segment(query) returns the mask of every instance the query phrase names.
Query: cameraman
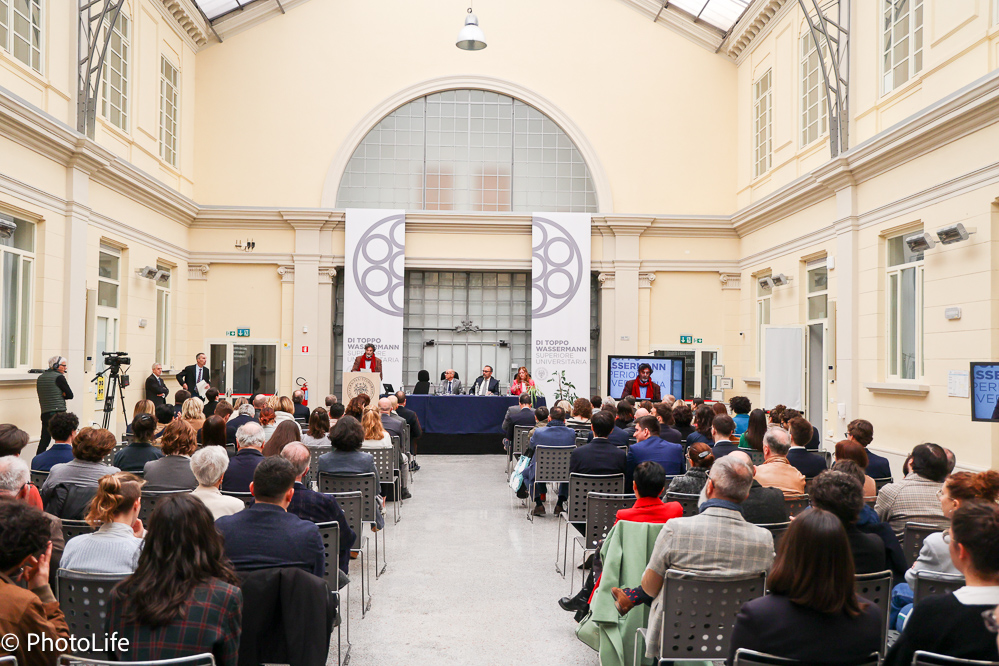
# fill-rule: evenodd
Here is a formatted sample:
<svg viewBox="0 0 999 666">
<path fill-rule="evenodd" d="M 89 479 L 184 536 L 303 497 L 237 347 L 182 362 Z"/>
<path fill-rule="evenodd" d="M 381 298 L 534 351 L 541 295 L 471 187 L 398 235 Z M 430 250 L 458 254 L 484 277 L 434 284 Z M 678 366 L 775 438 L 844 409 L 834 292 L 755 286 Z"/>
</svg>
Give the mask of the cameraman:
<svg viewBox="0 0 999 666">
<path fill-rule="evenodd" d="M 36 388 L 41 410 L 42 432 L 36 453 L 42 453 L 48 448 L 51 438 L 48 428 L 48 423 L 53 414 L 67 411 L 66 401 L 73 399 L 74 395 L 66 379 L 67 359 L 61 356 L 56 356 L 49 359 L 48 367 L 39 377 L 36 384 Z"/>
</svg>

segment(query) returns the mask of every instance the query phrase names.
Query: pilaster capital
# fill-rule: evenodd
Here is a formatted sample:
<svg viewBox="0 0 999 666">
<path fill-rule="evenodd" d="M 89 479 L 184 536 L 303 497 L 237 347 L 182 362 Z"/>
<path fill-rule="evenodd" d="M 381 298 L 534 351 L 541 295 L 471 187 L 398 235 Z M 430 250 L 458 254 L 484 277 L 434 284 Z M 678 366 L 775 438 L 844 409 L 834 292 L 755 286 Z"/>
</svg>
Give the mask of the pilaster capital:
<svg viewBox="0 0 999 666">
<path fill-rule="evenodd" d="M 723 290 L 741 290 L 741 273 L 719 271 L 719 277 Z"/>
<path fill-rule="evenodd" d="M 294 279 L 295 273 L 294 266 L 282 265 L 277 268 L 277 272 L 281 278 L 281 283 L 294 283 Z"/>
<path fill-rule="evenodd" d="M 335 267 L 320 267 L 319 272 L 319 279 L 321 284 L 333 284 L 338 273 Z"/>
<path fill-rule="evenodd" d="M 603 272 L 598 274 L 597 279 L 602 289 L 614 289 L 614 280 L 615 276 L 614 272 Z"/>
<path fill-rule="evenodd" d="M 647 289 L 651 288 L 652 284 L 656 278 L 656 273 L 639 273 L 639 289 Z"/>
<path fill-rule="evenodd" d="M 206 264 L 188 264 L 188 280 L 195 281 L 193 280 L 203 281 L 207 281 L 207 274 L 210 269 L 210 264 L 204 263 Z"/>
</svg>

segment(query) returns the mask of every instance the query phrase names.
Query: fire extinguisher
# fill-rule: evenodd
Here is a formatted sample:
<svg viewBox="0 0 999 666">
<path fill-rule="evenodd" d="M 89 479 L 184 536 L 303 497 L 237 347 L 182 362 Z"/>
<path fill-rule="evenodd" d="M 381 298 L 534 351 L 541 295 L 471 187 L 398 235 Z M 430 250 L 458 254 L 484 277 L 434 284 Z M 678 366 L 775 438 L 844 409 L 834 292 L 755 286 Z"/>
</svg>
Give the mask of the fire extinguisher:
<svg viewBox="0 0 999 666">
<path fill-rule="evenodd" d="M 307 407 L 309 398 L 309 392 L 307 382 L 304 378 L 297 378 L 297 383 L 300 387 L 304 394 L 304 396 L 302 404 Z"/>
</svg>

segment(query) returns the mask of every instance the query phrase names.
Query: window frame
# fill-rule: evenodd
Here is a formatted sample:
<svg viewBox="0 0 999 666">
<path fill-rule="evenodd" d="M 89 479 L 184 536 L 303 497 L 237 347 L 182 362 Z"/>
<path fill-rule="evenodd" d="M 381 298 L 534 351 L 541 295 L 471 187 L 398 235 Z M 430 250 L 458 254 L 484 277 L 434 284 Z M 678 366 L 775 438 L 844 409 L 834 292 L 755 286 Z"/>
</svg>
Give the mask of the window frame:
<svg viewBox="0 0 999 666">
<path fill-rule="evenodd" d="M 919 259 L 890 265 L 891 242 L 897 238 L 904 244 L 904 238 L 922 230 L 920 228 L 900 234 L 894 234 L 885 238 L 885 280 L 884 284 L 885 300 L 885 375 L 889 380 L 902 381 L 921 381 L 925 375 L 924 335 L 924 281 L 925 253 Z M 902 272 L 914 268 L 915 287 L 912 306 L 914 314 L 914 360 L 913 376 L 907 378 L 903 373 L 904 360 L 902 346 Z M 894 311 L 891 302 L 894 295 L 896 307 Z"/>
<path fill-rule="evenodd" d="M 160 117 L 159 150 L 161 159 L 169 165 L 175 167 L 179 165 L 179 122 L 180 100 L 180 81 L 181 73 L 180 68 L 175 66 L 166 55 L 161 54 L 160 81 Z M 173 111 L 172 115 L 167 113 L 168 100 L 167 87 L 172 88 L 173 98 L 172 103 Z M 168 147 L 172 152 L 172 160 L 167 155 L 168 146 L 165 137 L 169 133 L 172 139 L 172 146 Z M 170 82 L 164 70 L 168 65 L 174 74 L 175 82 Z M 166 122 L 168 118 L 173 122 L 172 131 L 168 133 Z"/>
<path fill-rule="evenodd" d="M 828 266 L 826 257 L 806 264 L 805 269 L 805 321 L 809 323 L 814 323 L 822 321 L 828 318 L 829 312 L 828 283 Z M 815 289 L 811 289 L 811 282 L 809 278 L 809 274 L 820 269 L 825 269 L 826 273 L 826 282 L 824 287 Z M 811 299 L 825 297 L 824 315 L 820 317 L 813 317 L 811 313 L 811 309 L 810 305 Z"/>
<path fill-rule="evenodd" d="M 122 272 L 122 254 L 121 250 L 113 246 L 102 243 L 99 248 L 98 275 L 98 297 L 97 307 L 119 310 L 121 302 L 122 282 L 121 278 Z M 117 277 L 106 277 L 100 275 L 100 254 L 106 254 L 114 257 L 118 259 L 117 272 Z M 100 304 L 100 282 L 115 285 L 115 305 L 104 305 Z"/>
<path fill-rule="evenodd" d="M 770 271 L 754 275 L 756 291 L 754 316 L 756 320 L 756 338 L 755 365 L 758 377 L 762 370 L 763 344 L 763 335 L 764 327 L 770 325 L 771 321 L 773 289 L 765 290 L 760 286 L 759 281 L 763 278 L 772 276 Z"/>
<path fill-rule="evenodd" d="M 118 91 L 121 101 L 120 108 L 116 108 L 109 96 L 111 67 L 109 59 L 105 57 L 101 73 L 101 115 L 108 124 L 127 134 L 130 130 L 131 111 L 130 106 L 131 60 L 132 51 L 131 46 L 132 20 L 122 7 L 112 27 L 108 19 L 105 20 L 101 31 L 111 30 L 121 36 L 122 49 L 120 54 L 122 66 L 119 73 L 122 84 Z M 116 123 L 112 118 L 112 111 L 115 107 L 118 111 L 121 123 Z M 123 21 L 127 29 L 127 34 L 122 34 L 118 27 L 118 21 Z M 108 43 L 108 54 L 113 53 L 113 37 Z"/>
<path fill-rule="evenodd" d="M 170 281 L 165 284 L 156 283 L 156 299 L 157 313 L 155 335 L 154 362 L 161 364 L 165 368 L 173 368 L 170 362 L 170 344 L 171 340 L 170 329 L 172 321 L 172 283 L 175 273 L 175 268 L 157 262 L 157 270 L 170 271 Z M 160 303 L 161 296 L 164 302 L 161 310 Z"/>
<path fill-rule="evenodd" d="M 18 288 L 15 321 L 14 363 L 5 368 L 0 356 L 0 373 L 8 374 L 27 371 L 31 367 L 33 358 L 35 291 L 34 286 L 37 273 L 37 223 L 0 213 L 0 217 L 11 221 L 18 225 L 27 224 L 31 225 L 31 251 L 9 245 L 0 245 L 0 298 L 7 291 L 2 268 L 6 255 L 17 256 L 17 274 Z M 25 279 L 25 265 L 30 266 L 30 278 Z M 5 314 L 3 304 L 0 302 L 0 319 Z M 24 313 L 25 303 L 28 307 L 28 313 Z"/>
<path fill-rule="evenodd" d="M 884 96 L 904 87 L 915 79 L 918 74 L 924 70 L 923 56 L 925 52 L 925 0 L 882 0 L 881 10 L 877 18 L 880 22 L 879 31 L 882 47 L 879 53 L 879 65 L 880 79 L 879 84 L 880 96 Z M 895 5 L 900 2 L 909 4 L 906 16 L 908 29 L 903 37 L 894 30 L 902 20 L 894 20 L 893 11 Z M 894 73 L 901 63 L 896 61 L 896 51 L 899 45 L 908 40 L 906 52 L 900 60 L 906 60 L 906 79 L 895 84 Z M 919 42 L 918 46 L 914 46 L 915 41 Z M 918 26 L 916 22 L 917 15 L 919 19 Z"/>
<path fill-rule="evenodd" d="M 45 5 L 43 0 L 26 0 L 29 8 L 29 14 L 37 15 L 37 24 L 34 16 L 25 16 L 15 8 L 13 0 L 0 0 L 0 29 L 4 30 L 0 37 L 0 48 L 9 53 L 12 58 L 37 73 L 42 75 L 44 68 L 44 43 Z M 15 14 L 21 17 L 28 23 L 29 35 L 21 35 L 15 31 L 13 18 Z M 14 39 L 19 39 L 27 45 L 28 53 L 28 61 L 21 59 L 16 53 L 14 47 Z M 37 6 L 37 12 L 30 11 Z M 33 42 L 36 35 L 37 43 Z"/>
<path fill-rule="evenodd" d="M 799 141 L 799 147 L 804 148 L 827 136 L 829 125 L 828 121 L 827 94 L 824 79 L 822 73 L 822 53 L 817 49 L 810 30 L 804 29 L 799 42 L 799 79 L 801 86 L 801 93 L 799 97 L 799 118 L 800 122 Z M 809 104 L 808 97 L 813 90 L 818 90 L 817 98 L 818 116 L 814 122 L 808 122 L 808 114 L 813 105 Z M 808 79 L 812 72 L 816 71 L 818 81 L 814 88 L 809 86 Z M 817 126 L 815 137 L 807 138 L 813 126 Z M 801 48 L 806 40 L 809 46 L 807 52 L 802 53 Z M 814 69 L 810 65 L 810 60 L 814 54 L 816 61 Z M 823 52 L 827 52 L 827 46 L 823 37 L 822 44 Z"/>
<path fill-rule="evenodd" d="M 772 127 L 773 117 L 772 94 L 773 83 L 772 78 L 772 68 L 768 68 L 764 73 L 753 82 L 753 180 L 768 174 L 772 167 Z M 766 89 L 761 88 L 766 80 Z"/>
</svg>

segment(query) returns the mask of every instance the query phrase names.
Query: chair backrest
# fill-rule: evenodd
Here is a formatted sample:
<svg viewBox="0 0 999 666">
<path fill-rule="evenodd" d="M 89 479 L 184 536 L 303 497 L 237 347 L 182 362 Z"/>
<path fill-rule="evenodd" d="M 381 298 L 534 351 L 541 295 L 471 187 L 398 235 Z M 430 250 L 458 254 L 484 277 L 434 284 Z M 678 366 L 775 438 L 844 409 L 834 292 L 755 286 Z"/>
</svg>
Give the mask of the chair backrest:
<svg viewBox="0 0 999 666">
<path fill-rule="evenodd" d="M 520 455 L 528 448 L 529 444 L 528 434 L 533 428 L 533 426 L 523 425 L 515 425 L 514 430 L 514 437 L 512 445 L 513 455 Z"/>
<path fill-rule="evenodd" d="M 569 474 L 569 484 L 568 507 L 566 518 L 569 522 L 580 523 L 587 521 L 587 496 L 589 492 L 622 494 L 625 490 L 624 485 L 624 473 L 613 475 Z"/>
<path fill-rule="evenodd" d="M 924 541 L 926 537 L 934 533 L 941 531 L 941 528 L 935 524 L 918 522 L 906 522 L 904 528 L 902 543 L 903 554 L 906 560 L 907 566 L 911 567 L 918 557 Z"/>
<path fill-rule="evenodd" d="M 890 570 L 880 572 L 865 574 L 859 574 L 855 576 L 855 591 L 857 595 L 866 599 L 878 607 L 881 620 L 881 641 L 878 653 L 884 654 L 886 642 L 890 609 L 890 601 L 892 586 L 892 574 Z"/>
<path fill-rule="evenodd" d="M 789 516 L 794 517 L 809 508 L 810 502 L 808 495 L 789 496 L 785 495 L 785 504 L 788 510 Z"/>
<path fill-rule="evenodd" d="M 735 658 L 733 662 L 734 666 L 805 666 L 806 662 L 797 660 L 784 658 L 743 648 L 739 648 L 736 652 Z M 879 662 L 879 657 L 878 653 L 871 653 L 873 654 L 864 661 L 859 663 L 853 662 L 854 666 L 878 666 Z"/>
<path fill-rule="evenodd" d="M 94 531 L 94 528 L 89 525 L 85 520 L 62 519 L 62 529 L 64 540 L 68 542 L 72 538 L 79 535 L 89 533 Z"/>
<path fill-rule="evenodd" d="M 411 436 L 411 429 L 408 421 L 403 428 L 403 436 L 402 438 L 403 452 L 411 456 L 412 447 Z"/>
<path fill-rule="evenodd" d="M 765 461 L 765 457 L 763 451 L 749 450 L 745 452 L 747 452 L 751 458 L 753 464 L 757 466 L 763 464 Z"/>
<path fill-rule="evenodd" d="M 773 539 L 775 552 L 779 546 L 780 542 L 790 525 L 790 521 L 786 522 L 763 524 L 757 524 L 758 527 L 762 527 L 767 529 L 771 532 Z"/>
<path fill-rule="evenodd" d="M 699 494 L 694 494 L 671 492 L 667 492 L 665 498 L 665 502 L 675 501 L 680 503 L 683 509 L 683 516 L 687 517 L 699 514 L 698 504 L 700 498 Z"/>
<path fill-rule="evenodd" d="M 103 460 L 104 464 L 113 465 L 113 461 L 116 454 L 126 447 L 128 444 L 128 442 L 123 442 L 115 445 L 111 451 L 104 456 Z"/>
<path fill-rule="evenodd" d="M 363 474 L 353 474 L 343 475 L 320 472 L 318 476 L 320 492 L 337 494 L 348 492 L 360 491 L 362 498 L 362 522 L 376 522 L 376 496 L 379 491 L 374 472 Z"/>
<path fill-rule="evenodd" d="M 396 455 L 395 448 L 391 449 L 372 449 L 368 451 L 373 456 L 375 466 L 378 472 L 379 479 L 381 483 L 392 483 L 394 478 L 394 459 Z"/>
<path fill-rule="evenodd" d="M 234 443 L 228 443 L 228 441 L 225 445 L 227 452 L 231 457 L 237 453 L 236 446 Z"/>
<path fill-rule="evenodd" d="M 131 573 L 100 574 L 84 573 L 60 568 L 57 573 L 57 596 L 68 626 L 70 635 L 79 636 L 102 635 L 105 631 L 105 623 L 111 589 L 119 582 L 131 575 Z"/>
<path fill-rule="evenodd" d="M 575 447 L 556 447 L 540 446 L 535 451 L 535 483 L 552 482 L 569 482 L 569 472 L 570 456 Z"/>
<path fill-rule="evenodd" d="M 48 477 L 50 471 L 34 470 L 30 470 L 30 480 L 32 484 L 40 488 Z"/>
<path fill-rule="evenodd" d="M 332 445 L 324 445 L 320 446 L 309 447 L 310 457 L 310 463 L 309 470 L 306 476 L 303 480 L 304 485 L 310 488 L 313 483 L 317 483 L 319 464 L 319 458 L 323 455 L 332 451 Z"/>
<path fill-rule="evenodd" d="M 698 574 L 670 569 L 666 574 L 664 587 L 660 657 L 673 660 L 686 660 L 696 655 L 699 660 L 719 660 L 727 658 L 729 651 L 729 641 L 737 613 L 746 602 L 764 595 L 766 572 L 751 575 L 721 576 Z"/>
<path fill-rule="evenodd" d="M 85 657 L 75 654 L 61 654 L 58 659 L 58 666 L 215 666 L 214 657 L 210 652 L 196 655 L 160 660 L 138 661 L 124 661 L 110 660 L 105 658 Z"/>
<path fill-rule="evenodd" d="M 806 477 L 804 490 L 804 494 L 810 496 L 812 485 L 814 481 L 815 477 Z"/>
<path fill-rule="evenodd" d="M 402 457 L 401 458 L 402 450 L 402 441 L 400 436 L 392 435 L 391 440 L 393 448 L 391 454 L 392 470 L 400 470 L 402 467 L 401 463 Z M 391 482 L 393 476 L 389 475 L 388 482 Z"/>
<path fill-rule="evenodd" d="M 591 428 L 587 427 L 579 426 L 572 426 L 577 438 L 583 438 L 584 440 L 588 440 L 591 432 Z"/>
<path fill-rule="evenodd" d="M 628 438 L 627 442 L 627 446 L 631 446 L 636 444 L 637 443 L 637 439 L 633 436 Z"/>
<path fill-rule="evenodd" d="M 248 492 L 226 491 L 221 491 L 220 489 L 220 493 L 225 496 L 234 497 L 243 501 L 244 507 L 248 507 L 251 503 L 254 497 L 252 493 Z"/>
<path fill-rule="evenodd" d="M 631 508 L 636 500 L 635 494 L 627 494 L 600 492 L 590 492 L 587 496 L 586 526 L 585 528 L 586 548 L 596 548 L 599 541 L 605 538 L 615 522 L 617 512 L 622 509 Z"/>
<path fill-rule="evenodd" d="M 932 653 L 924 651 L 915 651 L 912 666 L 999 666 L 999 662 L 975 660 L 965 659 Z"/>
<path fill-rule="evenodd" d="M 364 522 L 363 513 L 363 493 L 359 491 L 350 491 L 352 492 L 326 493 L 334 497 L 344 512 L 348 523 L 357 536 L 354 545 L 356 549 L 360 549 L 360 541 Z"/>
<path fill-rule="evenodd" d="M 588 438 L 584 437 L 577 436 L 575 440 L 575 446 L 577 447 L 582 446 L 588 443 Z"/>
<path fill-rule="evenodd" d="M 954 591 L 965 585 L 965 578 L 958 574 L 950 574 L 925 570 L 915 570 L 915 583 L 913 587 L 913 603 L 915 604 L 927 596 L 939 595 Z"/>
<path fill-rule="evenodd" d="M 141 500 L 138 518 L 142 521 L 144 525 L 148 525 L 149 518 L 154 510 L 157 503 L 160 499 L 180 494 L 187 494 L 192 492 L 188 490 L 176 491 L 149 491 L 143 490 L 141 493 Z"/>
<path fill-rule="evenodd" d="M 333 591 L 339 589 L 338 580 L 339 552 L 339 523 L 335 521 L 331 521 L 316 524 L 323 542 L 325 565 L 323 578 Z"/>
<path fill-rule="evenodd" d="M 876 478 L 874 479 L 876 486 L 876 492 L 879 493 L 882 488 L 887 485 L 892 483 L 894 480 L 890 477 L 884 477 L 882 478 Z"/>
</svg>

